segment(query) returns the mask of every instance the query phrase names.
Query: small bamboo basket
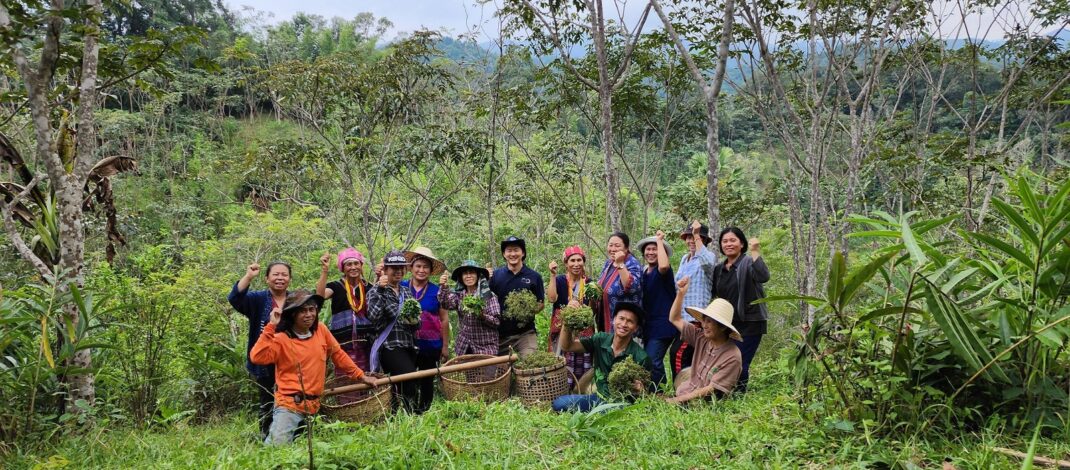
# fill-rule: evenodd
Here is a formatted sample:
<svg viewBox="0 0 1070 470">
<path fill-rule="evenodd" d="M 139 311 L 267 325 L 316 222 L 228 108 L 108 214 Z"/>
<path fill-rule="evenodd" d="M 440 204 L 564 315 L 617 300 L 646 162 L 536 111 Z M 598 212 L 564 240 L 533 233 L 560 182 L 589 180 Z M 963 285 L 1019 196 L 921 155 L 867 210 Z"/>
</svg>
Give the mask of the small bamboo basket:
<svg viewBox="0 0 1070 470">
<path fill-rule="evenodd" d="M 341 421 L 354 422 L 369 424 L 380 422 L 392 411 L 393 403 L 392 384 L 384 383 L 372 389 L 348 392 L 324 398 L 321 407 L 325 415 Z M 353 384 L 358 382 L 343 376 L 333 378 L 327 385 L 327 388 L 339 387 Z M 378 378 L 385 378 L 383 374 L 372 373 L 368 375 Z"/>
<path fill-rule="evenodd" d="M 442 390 L 447 400 L 455 401 L 478 400 L 485 402 L 493 402 L 502 401 L 508 398 L 510 392 L 511 364 L 503 363 L 468 370 L 444 373 L 440 376 Z M 458 356 L 446 362 L 444 366 L 456 365 L 496 357 L 491 355 L 476 354 Z"/>
<path fill-rule="evenodd" d="M 560 358 L 556 365 L 530 369 L 515 369 L 516 383 L 516 390 L 525 406 L 548 408 L 555 399 L 568 393 L 570 389 L 568 378 L 569 372 L 565 365 L 565 358 Z"/>
</svg>

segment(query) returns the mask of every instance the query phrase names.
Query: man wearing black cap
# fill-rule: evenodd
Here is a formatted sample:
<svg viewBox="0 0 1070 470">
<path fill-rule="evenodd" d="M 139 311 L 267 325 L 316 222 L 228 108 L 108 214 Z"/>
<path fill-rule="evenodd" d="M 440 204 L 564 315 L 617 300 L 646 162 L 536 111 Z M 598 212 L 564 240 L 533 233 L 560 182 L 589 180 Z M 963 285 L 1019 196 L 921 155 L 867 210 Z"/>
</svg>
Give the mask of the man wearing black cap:
<svg viewBox="0 0 1070 470">
<path fill-rule="evenodd" d="M 490 282 L 491 291 L 501 300 L 502 317 L 499 327 L 499 355 L 509 354 L 511 348 L 524 357 L 538 349 L 538 340 L 534 322 L 522 324 L 506 317 L 507 309 L 504 301 L 511 292 L 522 290 L 528 290 L 534 294 L 541 311 L 544 300 L 544 287 L 541 275 L 524 264 L 526 257 L 526 244 L 524 240 L 515 236 L 510 236 L 501 242 L 501 251 L 506 264 L 494 270 Z"/>
</svg>

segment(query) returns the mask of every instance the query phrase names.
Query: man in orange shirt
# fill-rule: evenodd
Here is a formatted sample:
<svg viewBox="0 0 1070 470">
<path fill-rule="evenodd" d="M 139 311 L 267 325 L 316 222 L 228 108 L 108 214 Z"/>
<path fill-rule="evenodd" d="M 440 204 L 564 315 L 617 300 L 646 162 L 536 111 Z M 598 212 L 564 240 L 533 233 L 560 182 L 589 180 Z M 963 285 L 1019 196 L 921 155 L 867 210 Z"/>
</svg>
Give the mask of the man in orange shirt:
<svg viewBox="0 0 1070 470">
<path fill-rule="evenodd" d="M 306 417 L 316 413 L 320 406 L 320 396 L 324 390 L 327 357 L 333 361 L 337 372 L 374 386 L 377 380 L 364 374 L 340 347 L 326 326 L 316 320 L 324 298 L 304 290 L 298 290 L 288 295 L 284 307 L 271 310 L 270 322 L 264 329 L 250 353 L 251 362 L 258 365 L 274 365 L 276 386 L 272 423 L 265 444 L 269 445 L 293 442 L 294 432 Z"/>
</svg>

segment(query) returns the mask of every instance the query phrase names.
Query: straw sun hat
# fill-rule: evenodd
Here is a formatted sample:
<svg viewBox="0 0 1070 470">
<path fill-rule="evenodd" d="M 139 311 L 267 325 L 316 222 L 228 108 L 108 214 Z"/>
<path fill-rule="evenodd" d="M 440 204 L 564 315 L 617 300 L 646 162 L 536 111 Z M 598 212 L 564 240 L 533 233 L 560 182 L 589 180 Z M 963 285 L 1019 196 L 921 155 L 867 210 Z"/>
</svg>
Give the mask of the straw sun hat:
<svg viewBox="0 0 1070 470">
<path fill-rule="evenodd" d="M 742 341 L 742 337 L 736 328 L 732 324 L 734 309 L 731 303 L 724 299 L 719 298 L 712 301 L 706 308 L 702 309 L 691 307 L 686 308 L 687 312 L 696 318 L 703 315 L 730 329 L 729 337 L 737 341 Z"/>
</svg>

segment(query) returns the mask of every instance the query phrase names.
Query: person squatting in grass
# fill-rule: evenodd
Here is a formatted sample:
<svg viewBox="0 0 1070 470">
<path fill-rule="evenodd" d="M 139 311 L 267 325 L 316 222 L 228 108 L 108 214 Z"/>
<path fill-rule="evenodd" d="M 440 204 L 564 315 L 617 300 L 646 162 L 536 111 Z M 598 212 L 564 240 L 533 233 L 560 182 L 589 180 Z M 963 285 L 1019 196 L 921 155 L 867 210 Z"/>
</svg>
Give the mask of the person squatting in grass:
<svg viewBox="0 0 1070 470">
<path fill-rule="evenodd" d="M 525 240 L 511 235 L 500 243 L 500 249 L 506 264 L 494 270 L 491 275 L 490 288 L 500 301 L 502 317 L 499 326 L 499 344 L 498 355 L 510 354 L 512 349 L 521 356 L 525 356 L 537 350 L 538 346 L 538 337 L 534 321 L 524 323 L 508 318 L 507 298 L 510 293 L 521 290 L 529 290 L 538 302 L 538 309 L 542 311 L 544 299 L 544 289 L 541 275 L 525 265 L 527 251 Z"/>
<path fill-rule="evenodd" d="M 440 305 L 438 296 L 441 287 L 430 281 L 431 277 L 443 273 L 446 268 L 444 263 L 435 256 L 430 248 L 421 246 L 405 253 L 405 257 L 409 260 L 410 279 L 400 282 L 401 289 L 408 291 L 410 297 L 418 301 L 421 309 L 419 326 L 415 334 L 417 349 L 416 365 L 418 370 L 436 369 L 441 362 L 449 359 L 449 320 L 447 310 Z M 434 396 L 434 376 L 417 380 L 418 397 L 416 407 L 418 413 L 426 412 L 431 406 Z"/>
<path fill-rule="evenodd" d="M 598 282 L 603 292 L 603 298 L 599 305 L 600 318 L 596 325 L 599 331 L 608 332 L 613 330 L 613 320 L 618 302 L 641 304 L 642 299 L 641 278 L 641 267 L 637 259 L 630 253 L 629 246 L 630 242 L 627 234 L 616 232 L 610 235 L 607 240 L 607 251 L 608 257 L 603 266 Z"/>
<path fill-rule="evenodd" d="M 363 268 L 366 263 L 364 255 L 353 247 L 347 247 L 339 252 L 336 259 L 338 269 L 342 274 L 341 279 L 327 283 L 327 278 L 333 256 L 328 253 L 321 257 L 321 275 L 316 285 L 317 294 L 331 301 L 330 331 L 350 358 L 362 369 L 370 370 L 369 360 L 371 343 L 374 338 L 371 324 L 367 317 L 367 295 L 371 286 L 363 277 Z"/>
<path fill-rule="evenodd" d="M 582 377 L 592 366 L 590 353 L 575 353 L 560 350 L 558 341 L 563 325 L 561 310 L 566 307 L 592 306 L 592 312 L 595 304 L 600 303 L 602 299 L 588 300 L 586 289 L 589 280 L 585 271 L 586 254 L 579 246 L 571 246 L 564 251 L 563 258 L 566 268 L 565 274 L 557 275 L 558 263 L 552 260 L 548 267 L 551 277 L 547 290 L 547 298 L 552 304 L 552 312 L 548 342 L 549 351 L 564 357 L 566 366 L 574 375 L 568 378 L 571 386 L 574 377 Z M 582 338 L 594 335 L 594 327 L 578 332 L 572 332 Z"/>
<path fill-rule="evenodd" d="M 617 302 L 612 324 L 612 333 L 599 332 L 588 338 L 575 339 L 568 326 L 563 326 L 559 342 L 560 350 L 578 353 L 586 352 L 592 355 L 596 389 L 596 394 L 577 394 L 560 396 L 552 402 L 552 409 L 556 411 L 577 411 L 586 412 L 611 399 L 608 377 L 614 365 L 630 357 L 633 361 L 649 371 L 652 367 L 650 360 L 643 349 L 633 339 L 642 326 L 643 319 L 646 315 L 641 306 L 627 302 Z M 652 389 L 652 383 L 643 384 L 636 382 L 635 387 L 637 394 Z"/>
<path fill-rule="evenodd" d="M 269 264 L 265 272 L 267 290 L 249 291 L 250 284 L 261 271 L 260 264 L 254 263 L 249 265 L 244 276 L 236 282 L 228 296 L 228 300 L 232 307 L 250 321 L 247 339 L 247 352 L 246 369 L 255 380 L 258 388 L 258 408 L 260 439 L 267 437 L 272 420 L 272 406 L 274 402 L 275 382 L 275 373 L 273 367 L 254 364 L 249 358 L 249 354 L 270 319 L 273 308 L 284 306 L 291 280 L 291 266 L 286 263 L 278 261 Z"/>
<path fill-rule="evenodd" d="M 415 340 L 415 332 L 420 322 L 410 324 L 399 320 L 402 310 L 402 305 L 410 296 L 409 290 L 401 288 L 400 283 L 406 271 L 408 261 L 402 252 L 394 250 L 386 254 L 378 270 L 378 280 L 369 293 L 369 307 L 368 316 L 377 334 L 377 338 L 372 346 L 370 363 L 373 371 L 380 371 L 392 375 L 416 372 L 417 347 Z M 396 404 L 406 411 L 415 412 L 417 404 L 418 384 L 414 381 L 404 381 L 394 385 Z"/>
<path fill-rule="evenodd" d="M 644 347 L 653 364 L 652 381 L 659 386 L 665 379 L 664 358 L 671 344 L 679 337 L 679 332 L 669 321 L 669 311 L 676 293 L 676 289 L 671 262 L 671 249 L 664 241 L 665 234 L 659 230 L 654 237 L 645 238 L 637 244 L 638 251 L 642 254 L 647 266 L 643 271 L 641 283 L 642 289 L 642 306 L 649 316 L 646 320 L 641 335 Z"/>
<path fill-rule="evenodd" d="M 695 219 L 690 226 L 685 228 L 680 232 L 680 236 L 686 243 L 689 251 L 681 257 L 679 268 L 676 273 L 676 282 L 685 277 L 690 277 L 691 288 L 684 300 L 683 306 L 701 308 L 707 306 L 712 299 L 713 280 L 714 272 L 717 262 L 716 255 L 705 247 L 713 241 L 709 235 L 709 228 Z M 693 352 L 686 342 L 678 338 L 672 345 L 670 349 L 670 361 L 673 380 L 681 370 L 690 366 Z M 683 315 L 684 319 L 698 326 L 698 319 L 692 317 L 686 311 Z"/>
<path fill-rule="evenodd" d="M 327 327 L 317 321 L 323 298 L 302 289 L 288 295 L 283 307 L 274 307 L 270 313 L 270 319 L 250 353 L 250 360 L 255 364 L 263 366 L 274 366 L 276 388 L 269 435 L 263 440 L 266 445 L 288 444 L 293 441 L 295 431 L 307 418 L 318 411 L 325 383 L 326 361 L 329 357 L 334 363 L 336 374 L 341 373 L 351 378 L 375 386 L 376 380 L 368 376 L 352 361 L 329 332 Z"/>
<path fill-rule="evenodd" d="M 677 284 L 677 292 L 670 311 L 669 321 L 680 331 L 682 337 L 694 350 L 690 378 L 677 388 L 675 397 L 665 399 L 668 403 L 682 404 L 695 399 L 716 397 L 721 398 L 730 393 L 736 385 L 742 366 L 742 359 L 740 351 L 734 342 L 743 339 L 733 325 L 733 309 L 730 302 L 719 298 L 714 300 L 705 308 L 686 307 L 692 317 L 700 319 L 701 328 L 695 326 L 682 318 L 681 313 L 684 299 L 689 289 L 689 277 L 683 277 Z"/>
<path fill-rule="evenodd" d="M 728 227 L 723 230 L 719 237 L 720 252 L 726 256 L 724 260 L 714 268 L 713 293 L 715 297 L 725 299 L 733 304 L 736 313 L 732 323 L 743 339 L 737 340 L 742 356 L 742 369 L 737 387 L 737 392 L 744 392 L 748 389 L 750 364 L 755 356 L 763 335 L 767 333 L 768 308 L 766 303 L 754 304 L 756 300 L 765 298 L 764 284 L 770 280 L 770 272 L 760 255 L 760 244 L 757 238 L 749 242 L 743 232 L 738 227 Z"/>
</svg>

